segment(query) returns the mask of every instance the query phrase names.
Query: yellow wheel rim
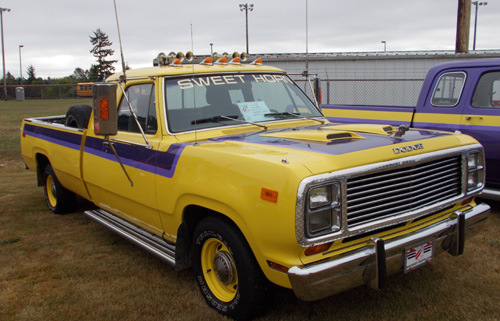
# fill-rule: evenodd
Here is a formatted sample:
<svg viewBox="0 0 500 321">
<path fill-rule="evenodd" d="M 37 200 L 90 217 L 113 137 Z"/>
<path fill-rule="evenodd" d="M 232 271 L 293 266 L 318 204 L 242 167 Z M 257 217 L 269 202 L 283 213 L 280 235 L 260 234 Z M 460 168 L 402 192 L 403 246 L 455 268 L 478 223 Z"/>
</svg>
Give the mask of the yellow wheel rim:
<svg viewBox="0 0 500 321">
<path fill-rule="evenodd" d="M 207 285 L 216 298 L 224 302 L 230 302 L 235 298 L 238 288 L 238 277 L 236 267 L 232 256 L 227 248 L 220 240 L 211 238 L 204 243 L 201 254 L 201 265 Z"/>
<path fill-rule="evenodd" d="M 52 176 L 50 175 L 48 175 L 46 179 L 46 185 L 45 185 L 47 197 L 49 202 L 52 207 L 56 207 L 57 203 L 56 192 L 56 188 L 54 180 Z"/>
</svg>

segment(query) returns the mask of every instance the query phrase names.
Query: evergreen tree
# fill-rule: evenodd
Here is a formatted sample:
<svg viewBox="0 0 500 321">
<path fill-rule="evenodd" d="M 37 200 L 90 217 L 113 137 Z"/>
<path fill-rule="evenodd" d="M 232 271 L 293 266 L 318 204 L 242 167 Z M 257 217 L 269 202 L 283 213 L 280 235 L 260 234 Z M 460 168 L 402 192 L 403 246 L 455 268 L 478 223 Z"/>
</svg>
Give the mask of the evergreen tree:
<svg viewBox="0 0 500 321">
<path fill-rule="evenodd" d="M 107 34 L 102 31 L 98 28 L 94 33 L 94 37 L 90 36 L 90 41 L 93 47 L 90 51 L 97 60 L 97 64 L 92 66 L 88 73 L 93 75 L 95 71 L 96 79 L 94 80 L 100 81 L 104 80 L 114 72 L 115 68 L 113 64 L 117 62 L 117 60 L 107 60 L 107 57 L 114 55 L 114 50 L 110 49 L 112 42 L 109 41 Z"/>
<path fill-rule="evenodd" d="M 6 77 L 6 84 L 9 85 L 16 85 L 17 83 L 17 82 L 14 76 L 9 72 L 7 72 Z"/>
<path fill-rule="evenodd" d="M 35 69 L 32 64 L 27 67 L 27 77 L 26 84 L 32 84 L 36 79 L 36 74 Z"/>
<path fill-rule="evenodd" d="M 80 82 L 84 82 L 88 81 L 89 71 L 87 70 L 85 70 L 79 67 L 76 67 L 71 77 L 72 77 L 78 81 Z"/>
<path fill-rule="evenodd" d="M 98 70 L 98 66 L 94 64 L 92 64 L 88 72 L 88 80 L 92 82 L 98 81 L 103 80 L 99 78 Z"/>
</svg>

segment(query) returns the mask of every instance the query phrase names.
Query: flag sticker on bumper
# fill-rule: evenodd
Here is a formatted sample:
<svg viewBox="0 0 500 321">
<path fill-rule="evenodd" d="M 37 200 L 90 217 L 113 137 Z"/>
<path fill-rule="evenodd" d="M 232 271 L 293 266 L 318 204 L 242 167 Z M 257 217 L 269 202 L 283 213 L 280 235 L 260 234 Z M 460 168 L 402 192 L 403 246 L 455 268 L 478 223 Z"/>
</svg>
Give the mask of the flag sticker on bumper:
<svg viewBox="0 0 500 321">
<path fill-rule="evenodd" d="M 434 241 L 426 241 L 426 242 L 413 246 L 411 246 L 405 249 L 405 254 L 404 269 L 405 273 L 409 272 L 419 267 L 432 262 L 433 258 L 434 250 Z"/>
</svg>

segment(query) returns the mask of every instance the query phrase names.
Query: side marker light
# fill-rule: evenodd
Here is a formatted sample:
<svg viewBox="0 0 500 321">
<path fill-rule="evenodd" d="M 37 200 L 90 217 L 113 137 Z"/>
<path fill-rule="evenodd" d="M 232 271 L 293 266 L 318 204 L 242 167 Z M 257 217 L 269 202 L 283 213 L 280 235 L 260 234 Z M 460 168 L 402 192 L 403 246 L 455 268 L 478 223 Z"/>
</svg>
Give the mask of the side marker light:
<svg viewBox="0 0 500 321">
<path fill-rule="evenodd" d="M 261 191 L 261 199 L 275 203 L 277 203 L 278 196 L 278 192 L 276 191 L 264 188 L 262 188 Z"/>
</svg>

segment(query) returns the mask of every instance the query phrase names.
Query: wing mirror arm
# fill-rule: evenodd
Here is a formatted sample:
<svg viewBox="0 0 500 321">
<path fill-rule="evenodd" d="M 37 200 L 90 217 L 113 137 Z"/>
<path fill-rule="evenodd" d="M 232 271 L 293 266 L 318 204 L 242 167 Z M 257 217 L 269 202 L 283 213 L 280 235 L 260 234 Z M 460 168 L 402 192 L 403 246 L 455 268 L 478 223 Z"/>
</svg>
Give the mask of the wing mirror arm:
<svg viewBox="0 0 500 321">
<path fill-rule="evenodd" d="M 113 83 L 95 83 L 93 87 L 93 99 L 94 131 L 95 135 L 104 136 L 105 144 L 109 146 L 130 183 L 133 187 L 133 183 L 115 149 L 109 137 L 116 135 L 118 130 L 117 109 L 117 102 L 116 93 L 117 85 Z"/>
</svg>

